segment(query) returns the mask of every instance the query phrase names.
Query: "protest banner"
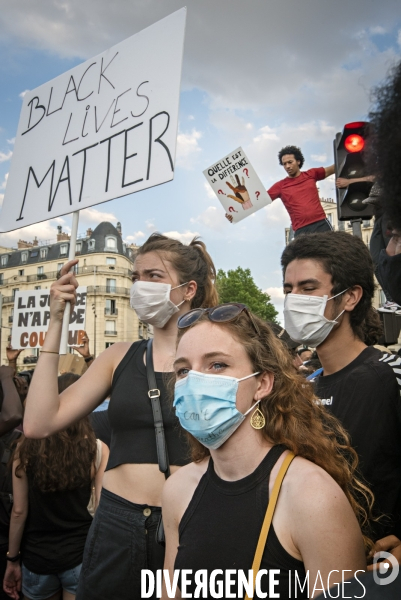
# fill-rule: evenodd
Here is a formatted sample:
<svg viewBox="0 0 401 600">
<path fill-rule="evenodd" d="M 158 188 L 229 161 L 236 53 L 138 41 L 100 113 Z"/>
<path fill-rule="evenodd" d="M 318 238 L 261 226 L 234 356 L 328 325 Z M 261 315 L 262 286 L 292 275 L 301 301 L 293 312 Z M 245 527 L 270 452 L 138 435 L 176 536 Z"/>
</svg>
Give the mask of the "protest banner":
<svg viewBox="0 0 401 600">
<path fill-rule="evenodd" d="M 50 290 L 34 290 L 18 291 L 15 295 L 11 344 L 14 349 L 29 349 L 42 347 L 49 324 L 50 316 Z M 87 286 L 81 286 L 77 288 L 77 301 L 71 314 L 69 320 L 68 345 L 73 346 L 81 345 L 85 330 Z"/>
<path fill-rule="evenodd" d="M 91 59 L 24 95 L 11 165 L 0 216 L 0 232 L 9 231 L 73 212 L 73 217 L 68 259 L 74 259 L 79 215 L 81 209 L 173 180 L 178 120 L 180 86 L 186 16 L 186 7 L 169 16 Z M 60 352 L 66 354 L 70 306 L 67 302 L 64 314 Z"/>
<path fill-rule="evenodd" d="M 255 171 L 243 149 L 239 147 L 215 163 L 203 172 L 207 180 L 224 208 L 232 223 L 237 223 L 270 203 L 271 199 L 264 186 Z"/>
<path fill-rule="evenodd" d="M 53 218 L 169 181 L 173 179 L 178 120 L 180 85 L 186 12 L 183 8 L 95 57 L 25 94 L 0 219 L 0 231 L 9 231 Z"/>
</svg>

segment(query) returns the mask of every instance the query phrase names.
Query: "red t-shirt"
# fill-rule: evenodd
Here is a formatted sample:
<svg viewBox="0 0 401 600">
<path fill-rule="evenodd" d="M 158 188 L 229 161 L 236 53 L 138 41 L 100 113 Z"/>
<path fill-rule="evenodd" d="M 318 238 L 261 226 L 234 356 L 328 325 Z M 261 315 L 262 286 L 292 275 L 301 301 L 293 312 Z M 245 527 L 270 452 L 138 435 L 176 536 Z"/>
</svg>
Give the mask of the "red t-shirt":
<svg viewBox="0 0 401 600">
<path fill-rule="evenodd" d="M 326 215 L 320 203 L 316 182 L 325 179 L 325 169 L 322 167 L 318 168 L 313 168 L 303 172 L 297 177 L 288 177 L 276 183 L 267 191 L 273 201 L 280 197 L 290 216 L 293 229 L 295 231 L 302 227 L 326 218 Z"/>
</svg>

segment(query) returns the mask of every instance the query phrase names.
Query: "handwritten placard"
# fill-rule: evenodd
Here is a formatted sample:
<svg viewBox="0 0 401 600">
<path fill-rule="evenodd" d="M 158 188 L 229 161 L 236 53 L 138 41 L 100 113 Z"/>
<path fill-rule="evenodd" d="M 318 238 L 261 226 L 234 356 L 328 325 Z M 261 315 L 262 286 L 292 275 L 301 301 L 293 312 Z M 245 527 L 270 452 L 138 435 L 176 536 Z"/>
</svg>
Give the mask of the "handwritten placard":
<svg viewBox="0 0 401 600">
<path fill-rule="evenodd" d="M 15 297 L 12 330 L 12 347 L 16 349 L 21 349 L 38 348 L 42 346 L 48 329 L 50 318 L 50 299 L 49 290 L 27 290 L 16 292 Z M 71 346 L 80 345 L 85 332 L 86 301 L 87 297 L 87 287 L 81 286 L 77 288 L 77 299 L 76 304 L 71 312 L 70 319 L 68 345 Z"/>
<path fill-rule="evenodd" d="M 15 144 L 0 220 L 0 231 L 9 231 L 68 213 L 173 180 L 178 120 L 179 97 L 186 13 L 184 8 L 56 78 L 25 94 Z"/>
<path fill-rule="evenodd" d="M 213 189 L 217 197 L 223 206 L 230 222 L 237 223 L 270 203 L 271 199 L 244 151 L 241 146 L 215 163 L 203 172 L 207 180 Z"/>
</svg>

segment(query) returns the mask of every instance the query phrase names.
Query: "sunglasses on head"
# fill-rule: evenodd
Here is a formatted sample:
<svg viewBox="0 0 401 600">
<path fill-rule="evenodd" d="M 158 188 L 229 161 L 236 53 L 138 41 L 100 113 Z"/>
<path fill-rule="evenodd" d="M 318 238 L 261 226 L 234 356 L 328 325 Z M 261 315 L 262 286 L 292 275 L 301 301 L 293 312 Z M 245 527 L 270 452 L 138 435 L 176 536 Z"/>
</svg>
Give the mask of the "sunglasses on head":
<svg viewBox="0 0 401 600">
<path fill-rule="evenodd" d="M 193 309 L 180 317 L 177 324 L 179 329 L 184 329 L 191 326 L 199 320 L 206 313 L 210 321 L 217 323 L 229 322 L 232 321 L 236 318 L 243 312 L 245 312 L 249 318 L 257 334 L 260 335 L 260 331 L 247 306 L 240 303 L 227 303 L 209 308 L 199 308 Z"/>
</svg>

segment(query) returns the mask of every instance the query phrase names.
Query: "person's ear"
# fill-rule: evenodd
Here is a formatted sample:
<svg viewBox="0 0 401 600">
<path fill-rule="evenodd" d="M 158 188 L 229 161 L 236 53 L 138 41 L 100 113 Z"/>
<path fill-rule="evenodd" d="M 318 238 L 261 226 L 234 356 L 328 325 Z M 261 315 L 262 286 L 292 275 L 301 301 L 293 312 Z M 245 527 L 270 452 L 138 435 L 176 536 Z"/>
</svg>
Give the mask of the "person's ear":
<svg viewBox="0 0 401 600">
<path fill-rule="evenodd" d="M 363 295 L 363 290 L 360 285 L 356 285 L 346 291 L 344 295 L 346 300 L 343 308 L 345 311 L 349 312 L 353 311 L 356 306 L 360 301 Z"/>
<path fill-rule="evenodd" d="M 271 392 L 274 382 L 274 375 L 268 372 L 264 372 L 259 376 L 257 378 L 259 384 L 254 396 L 254 401 L 260 400 L 267 396 Z"/>
<path fill-rule="evenodd" d="M 185 287 L 185 291 L 184 300 L 189 302 L 195 297 L 197 290 L 197 282 L 193 280 L 191 280 L 191 281 L 187 283 Z"/>
</svg>

